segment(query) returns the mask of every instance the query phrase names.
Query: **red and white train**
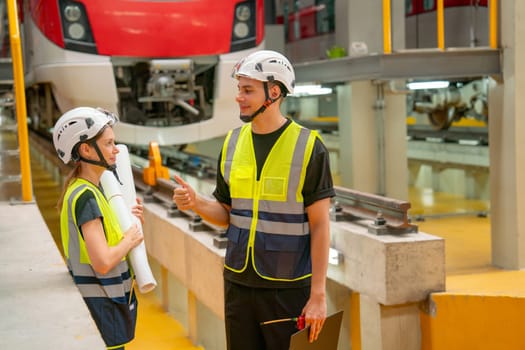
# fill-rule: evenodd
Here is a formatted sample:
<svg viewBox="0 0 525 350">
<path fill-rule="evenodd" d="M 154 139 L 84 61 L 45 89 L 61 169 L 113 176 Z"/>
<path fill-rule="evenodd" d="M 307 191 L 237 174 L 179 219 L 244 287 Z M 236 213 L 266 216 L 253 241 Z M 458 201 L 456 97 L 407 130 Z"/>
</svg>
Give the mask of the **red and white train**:
<svg viewBox="0 0 525 350">
<path fill-rule="evenodd" d="M 161 145 L 185 144 L 220 136 L 240 123 L 235 98 L 236 88 L 231 73 L 234 64 L 242 57 L 264 45 L 264 0 L 81 0 L 24 0 L 20 9 L 28 112 L 33 129 L 49 129 L 63 112 L 77 106 L 98 106 L 119 114 L 121 121 L 116 128 L 117 141 L 129 144 L 147 144 L 153 139 Z"/>
</svg>

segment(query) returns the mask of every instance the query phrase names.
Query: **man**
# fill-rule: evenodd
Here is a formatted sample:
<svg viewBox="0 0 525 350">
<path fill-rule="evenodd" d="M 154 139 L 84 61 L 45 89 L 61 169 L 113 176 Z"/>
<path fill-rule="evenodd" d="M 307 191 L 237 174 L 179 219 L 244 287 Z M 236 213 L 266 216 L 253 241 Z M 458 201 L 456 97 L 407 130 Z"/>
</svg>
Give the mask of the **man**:
<svg viewBox="0 0 525 350">
<path fill-rule="evenodd" d="M 246 124 L 228 133 L 219 158 L 215 195 L 216 201 L 208 199 L 198 194 L 177 175 L 176 180 L 181 186 L 174 190 L 173 199 L 180 210 L 192 210 L 211 223 L 227 226 L 228 243 L 224 267 L 225 319 L 227 346 L 229 350 L 264 349 L 288 349 L 291 335 L 297 330 L 294 322 L 264 322 L 304 315 L 306 326 L 310 326 L 310 341 L 316 340 L 326 317 L 325 285 L 329 245 L 329 216 L 330 198 L 335 195 L 330 170 L 328 152 L 317 133 L 302 127 L 281 114 L 280 105 L 286 95 L 293 92 L 295 81 L 294 70 L 288 59 L 278 52 L 263 50 L 249 55 L 236 65 L 233 74 L 238 81 L 238 93 L 236 99 L 240 109 L 240 117 Z"/>
</svg>

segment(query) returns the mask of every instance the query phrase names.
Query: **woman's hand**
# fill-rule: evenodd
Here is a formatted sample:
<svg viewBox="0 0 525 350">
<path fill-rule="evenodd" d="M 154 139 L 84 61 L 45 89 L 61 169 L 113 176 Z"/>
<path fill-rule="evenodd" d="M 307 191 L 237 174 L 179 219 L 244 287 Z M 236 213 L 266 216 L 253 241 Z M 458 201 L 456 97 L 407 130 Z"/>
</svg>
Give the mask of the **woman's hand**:
<svg viewBox="0 0 525 350">
<path fill-rule="evenodd" d="M 107 242 L 101 218 L 96 218 L 85 223 L 81 226 L 88 253 L 93 269 L 100 274 L 106 274 L 116 266 L 129 251 L 140 244 L 143 240 L 143 235 L 136 222 L 126 231 L 123 233 L 123 237 L 117 245 L 113 246 L 109 246 Z"/>
<path fill-rule="evenodd" d="M 142 225 L 144 225 L 143 208 L 142 201 L 141 199 L 137 197 L 136 200 L 136 205 L 132 207 L 132 214 L 139 219 Z"/>
<path fill-rule="evenodd" d="M 135 223 L 126 231 L 125 231 L 123 235 L 124 235 L 123 240 L 125 240 L 129 242 L 129 247 L 128 252 L 137 246 L 143 241 L 144 237 L 141 231 L 136 223 Z"/>
</svg>

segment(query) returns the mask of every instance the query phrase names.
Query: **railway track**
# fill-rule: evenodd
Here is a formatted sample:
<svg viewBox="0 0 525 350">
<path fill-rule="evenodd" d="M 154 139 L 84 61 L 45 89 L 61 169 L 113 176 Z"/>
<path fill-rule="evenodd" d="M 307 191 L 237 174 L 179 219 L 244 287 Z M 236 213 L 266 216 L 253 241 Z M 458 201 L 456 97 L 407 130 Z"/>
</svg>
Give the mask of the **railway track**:
<svg viewBox="0 0 525 350">
<path fill-rule="evenodd" d="M 418 233 L 418 227 L 410 222 L 408 212 L 411 206 L 409 202 L 335 186 L 336 195 L 333 199 L 330 216 L 332 221 L 350 221 L 360 225 L 367 226 L 369 232 L 377 235 L 390 234 Z M 147 153 L 142 149 L 130 147 L 130 155 L 135 186 L 138 192 L 142 194 L 145 202 L 155 202 L 166 208 L 168 217 L 184 217 L 188 219 L 188 229 L 195 231 L 209 231 L 214 233 L 214 245 L 219 248 L 225 248 L 226 244 L 225 230 L 204 220 L 191 210 L 187 211 L 179 210 L 172 200 L 173 190 L 179 185 L 166 176 L 156 178 L 152 184 L 150 180 L 145 180 L 145 172 L 152 164 L 159 163 L 173 165 L 176 159 L 180 162 L 170 171 L 182 172 L 190 157 L 186 154 L 163 156 L 163 160 L 153 159 L 152 154 L 160 154 L 160 152 L 151 152 Z M 64 177 L 71 168 L 61 163 L 56 155 L 51 142 L 38 134 L 30 133 L 31 142 L 38 152 L 43 153 L 59 170 Z M 214 173 L 211 169 L 216 160 L 204 158 L 199 161 L 199 167 L 192 166 L 188 167 L 190 175 L 197 177 L 201 181 L 213 181 Z"/>
<path fill-rule="evenodd" d="M 455 143 L 462 144 L 466 144 L 474 146 L 488 146 L 489 142 L 487 128 L 477 127 L 459 127 L 446 130 L 438 130 L 434 129 L 430 126 L 422 125 L 408 125 L 407 131 L 407 135 L 410 140 L 420 140 L 432 142 Z"/>
</svg>

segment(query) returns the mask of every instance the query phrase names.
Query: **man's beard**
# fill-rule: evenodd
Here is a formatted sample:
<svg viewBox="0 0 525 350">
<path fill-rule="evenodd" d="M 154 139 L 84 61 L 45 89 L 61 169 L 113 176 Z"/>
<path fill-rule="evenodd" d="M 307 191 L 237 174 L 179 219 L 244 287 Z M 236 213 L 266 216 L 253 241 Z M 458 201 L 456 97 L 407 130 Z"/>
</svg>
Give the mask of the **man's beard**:
<svg viewBox="0 0 525 350">
<path fill-rule="evenodd" d="M 240 117 L 241 121 L 245 123 L 249 123 L 249 122 L 253 121 L 253 120 L 255 116 L 253 114 L 251 115 L 240 115 Z"/>
</svg>

